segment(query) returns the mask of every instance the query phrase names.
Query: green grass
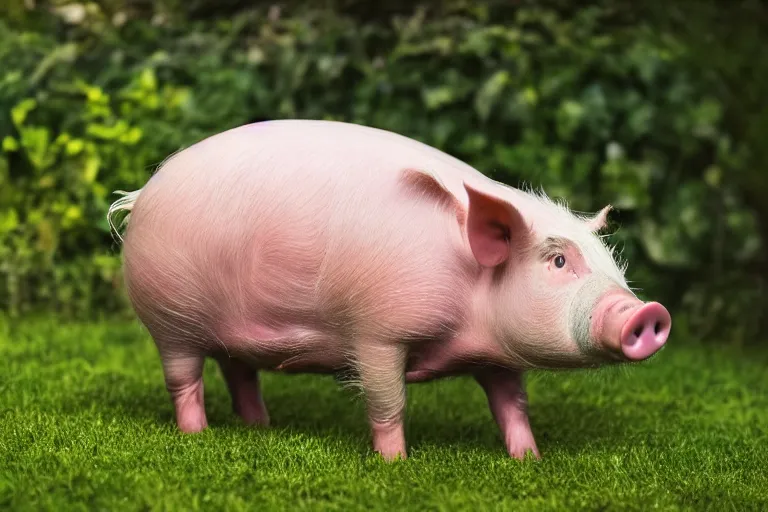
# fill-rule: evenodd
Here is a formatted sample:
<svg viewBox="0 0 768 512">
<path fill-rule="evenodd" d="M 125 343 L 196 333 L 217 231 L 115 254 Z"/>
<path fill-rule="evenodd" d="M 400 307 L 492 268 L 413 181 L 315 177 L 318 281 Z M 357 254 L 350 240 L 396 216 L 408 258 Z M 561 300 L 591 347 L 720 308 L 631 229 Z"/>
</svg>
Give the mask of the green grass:
<svg viewBox="0 0 768 512">
<path fill-rule="evenodd" d="M 642 365 L 593 371 L 535 373 L 529 379 L 531 422 L 543 460 L 515 461 L 506 454 L 480 388 L 466 377 L 410 386 L 407 431 L 410 459 L 389 465 L 370 453 L 363 403 L 326 376 L 265 375 L 263 388 L 274 426 L 267 430 L 245 428 L 231 412 L 228 392 L 213 363 L 206 367 L 206 402 L 210 428 L 200 435 L 180 435 L 174 428 L 171 405 L 163 385 L 161 369 L 151 340 L 133 323 L 62 324 L 49 318 L 0 324 L 0 509 L 23 510 L 198 510 L 334 509 L 339 510 L 482 510 L 648 510 L 653 508 L 700 510 L 756 510 L 768 508 L 768 354 L 680 343 L 676 338 L 657 358 Z"/>
</svg>

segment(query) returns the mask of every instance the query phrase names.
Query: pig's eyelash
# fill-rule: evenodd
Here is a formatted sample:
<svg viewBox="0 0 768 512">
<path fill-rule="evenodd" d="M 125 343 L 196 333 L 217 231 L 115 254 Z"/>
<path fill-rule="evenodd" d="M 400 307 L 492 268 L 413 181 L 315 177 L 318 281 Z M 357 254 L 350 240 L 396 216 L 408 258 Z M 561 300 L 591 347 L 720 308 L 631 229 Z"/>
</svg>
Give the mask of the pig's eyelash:
<svg viewBox="0 0 768 512">
<path fill-rule="evenodd" d="M 541 244 L 539 248 L 539 256 L 543 261 L 547 261 L 555 256 L 563 254 L 568 244 L 567 240 L 557 237 L 547 237 Z"/>
</svg>

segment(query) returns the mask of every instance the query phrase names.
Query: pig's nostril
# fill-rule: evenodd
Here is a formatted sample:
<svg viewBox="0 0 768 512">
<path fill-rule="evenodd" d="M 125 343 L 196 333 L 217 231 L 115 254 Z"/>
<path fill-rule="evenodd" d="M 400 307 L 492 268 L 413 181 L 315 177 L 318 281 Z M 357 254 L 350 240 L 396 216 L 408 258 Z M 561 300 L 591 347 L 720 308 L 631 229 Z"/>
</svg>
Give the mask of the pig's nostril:
<svg viewBox="0 0 768 512">
<path fill-rule="evenodd" d="M 661 330 L 661 323 L 658 321 L 657 321 L 654 326 L 654 332 L 657 336 Z"/>
<path fill-rule="evenodd" d="M 643 330 L 643 326 L 639 326 L 634 330 L 633 334 L 636 335 L 634 336 L 639 338 L 641 335 Z"/>
</svg>

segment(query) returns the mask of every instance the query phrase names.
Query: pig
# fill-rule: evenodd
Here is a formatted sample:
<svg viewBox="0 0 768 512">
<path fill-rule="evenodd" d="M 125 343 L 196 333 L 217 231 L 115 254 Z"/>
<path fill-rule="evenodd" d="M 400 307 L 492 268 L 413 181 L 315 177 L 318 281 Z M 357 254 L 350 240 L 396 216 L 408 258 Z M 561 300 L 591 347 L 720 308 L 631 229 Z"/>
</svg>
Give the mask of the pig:
<svg viewBox="0 0 768 512">
<path fill-rule="evenodd" d="M 388 461 L 407 457 L 404 423 L 406 384 L 459 375 L 470 376 L 482 388 L 511 458 L 541 457 L 529 424 L 523 374 L 530 369 L 582 368 L 646 360 L 664 345 L 671 329 L 671 315 L 659 302 L 642 302 L 627 284 L 624 269 L 602 235 L 611 207 L 589 216 L 579 216 L 541 192 L 519 189 L 497 182 L 460 160 L 426 144 L 386 130 L 339 121 L 275 120 L 236 127 L 209 137 L 169 157 L 141 189 L 126 193 L 110 206 L 107 216 L 121 243 L 125 287 L 133 310 L 156 344 L 179 430 L 190 434 L 207 428 L 203 388 L 203 365 L 207 357 L 216 360 L 231 394 L 233 411 L 248 425 L 269 426 L 270 418 L 261 393 L 259 370 L 352 375 L 346 380 L 363 392 L 373 451 Z"/>
</svg>

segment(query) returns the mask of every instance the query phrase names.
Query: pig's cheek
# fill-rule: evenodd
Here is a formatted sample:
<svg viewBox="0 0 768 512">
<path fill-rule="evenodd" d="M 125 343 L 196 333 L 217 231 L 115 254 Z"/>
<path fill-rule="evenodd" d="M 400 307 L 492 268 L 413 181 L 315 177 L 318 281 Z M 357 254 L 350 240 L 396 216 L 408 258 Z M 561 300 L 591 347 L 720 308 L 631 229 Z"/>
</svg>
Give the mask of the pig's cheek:
<svg viewBox="0 0 768 512">
<path fill-rule="evenodd" d="M 580 276 L 572 268 L 568 267 L 561 269 L 557 269 L 549 265 L 545 270 L 544 274 L 544 279 L 549 285 L 558 287 L 567 286 L 578 282 Z"/>
</svg>

